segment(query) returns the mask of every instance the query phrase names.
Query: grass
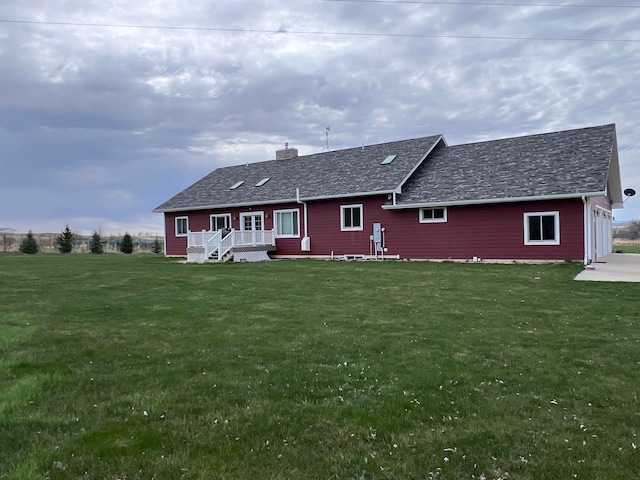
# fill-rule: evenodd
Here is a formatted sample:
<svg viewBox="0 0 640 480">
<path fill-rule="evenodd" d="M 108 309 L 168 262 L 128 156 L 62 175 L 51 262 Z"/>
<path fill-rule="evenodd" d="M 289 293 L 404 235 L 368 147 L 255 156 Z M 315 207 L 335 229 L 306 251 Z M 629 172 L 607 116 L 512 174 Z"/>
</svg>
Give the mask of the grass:
<svg viewBox="0 0 640 480">
<path fill-rule="evenodd" d="M 631 244 L 627 245 L 623 244 L 616 244 L 613 248 L 614 252 L 631 253 L 640 254 L 640 244 Z"/>
<path fill-rule="evenodd" d="M 0 323 L 0 479 L 292 479 L 464 479 L 626 479 L 640 476 L 640 387 L 638 376 L 640 333 L 640 284 L 573 282 L 581 265 L 498 265 L 449 263 L 282 261 L 254 264 L 186 265 L 151 255 L 4 255 L 0 255 L 1 318 Z"/>
</svg>

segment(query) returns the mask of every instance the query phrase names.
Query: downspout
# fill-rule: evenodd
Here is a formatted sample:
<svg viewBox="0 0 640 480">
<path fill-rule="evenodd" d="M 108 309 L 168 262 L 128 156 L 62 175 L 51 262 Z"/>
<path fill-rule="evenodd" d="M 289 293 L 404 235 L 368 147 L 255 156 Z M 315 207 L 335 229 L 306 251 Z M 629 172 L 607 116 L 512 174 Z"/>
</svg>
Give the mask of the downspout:
<svg viewBox="0 0 640 480">
<path fill-rule="evenodd" d="M 590 233 L 588 213 L 588 209 L 586 197 L 582 195 L 583 207 L 583 224 L 584 234 L 584 260 L 583 262 L 585 266 L 587 265 L 589 260 L 590 246 Z"/>
<path fill-rule="evenodd" d="M 296 199 L 297 203 L 303 205 L 304 225 L 304 235 L 301 247 L 305 245 L 309 245 L 308 229 L 307 210 L 307 203 L 302 201 L 301 202 L 299 188 L 296 188 Z M 304 252 L 304 248 L 300 248 L 303 250 Z"/>
</svg>

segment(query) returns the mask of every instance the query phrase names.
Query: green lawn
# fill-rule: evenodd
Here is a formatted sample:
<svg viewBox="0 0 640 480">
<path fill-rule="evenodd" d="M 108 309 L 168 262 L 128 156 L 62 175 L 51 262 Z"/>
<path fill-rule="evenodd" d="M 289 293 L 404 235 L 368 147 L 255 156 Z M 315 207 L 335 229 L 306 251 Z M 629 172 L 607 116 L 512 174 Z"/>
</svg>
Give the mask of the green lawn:
<svg viewBox="0 0 640 480">
<path fill-rule="evenodd" d="M 614 245 L 613 248 L 614 252 L 619 251 L 625 253 L 640 253 L 640 245 Z"/>
<path fill-rule="evenodd" d="M 452 263 L 283 261 L 253 264 L 186 265 L 154 255 L 0 255 L 0 479 L 537 479 L 627 479 L 640 478 L 640 284 L 571 281 L 582 268 L 579 264 L 531 265 L 456 264 Z"/>
</svg>

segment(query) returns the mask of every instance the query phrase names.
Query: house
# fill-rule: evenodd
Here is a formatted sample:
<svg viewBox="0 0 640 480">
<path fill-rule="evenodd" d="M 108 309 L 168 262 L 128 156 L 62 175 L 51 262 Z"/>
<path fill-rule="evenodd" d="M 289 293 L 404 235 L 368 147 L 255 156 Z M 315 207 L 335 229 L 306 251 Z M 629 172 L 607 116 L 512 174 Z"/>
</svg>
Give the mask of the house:
<svg viewBox="0 0 640 480">
<path fill-rule="evenodd" d="M 589 263 L 612 251 L 612 209 L 623 208 L 615 125 L 607 125 L 451 146 L 439 135 L 301 156 L 294 147 L 277 151 L 275 160 L 219 168 L 156 208 L 165 218 L 165 252 L 171 256 L 186 256 L 193 261 L 212 259 L 258 260 L 271 257 L 366 258 L 481 260 L 578 260 Z"/>
</svg>

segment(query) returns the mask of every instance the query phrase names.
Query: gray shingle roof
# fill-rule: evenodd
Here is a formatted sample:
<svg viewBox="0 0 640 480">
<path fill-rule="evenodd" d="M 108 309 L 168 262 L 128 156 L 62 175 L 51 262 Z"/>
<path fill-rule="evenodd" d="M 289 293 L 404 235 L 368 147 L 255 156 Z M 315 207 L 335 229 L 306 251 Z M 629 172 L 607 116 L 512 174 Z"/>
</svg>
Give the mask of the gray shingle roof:
<svg viewBox="0 0 640 480">
<path fill-rule="evenodd" d="M 377 193 L 391 193 L 401 187 L 401 194 L 396 196 L 396 207 L 415 205 L 470 203 L 552 196 L 595 194 L 606 190 L 610 163 L 616 147 L 615 124 L 453 146 L 447 146 L 439 135 L 309 155 L 286 160 L 275 160 L 221 168 L 214 171 L 153 210 L 160 212 L 295 201 L 297 188 L 303 200 L 346 197 Z M 388 166 L 380 164 L 388 155 L 398 155 Z M 253 186 L 265 178 L 271 178 L 262 187 Z M 230 191 L 231 186 L 240 181 L 245 182 L 237 188 Z"/>
<path fill-rule="evenodd" d="M 297 187 L 302 199 L 350 196 L 375 192 L 384 193 L 395 191 L 417 167 L 442 136 L 438 135 L 426 137 L 302 156 L 288 160 L 274 160 L 227 167 L 217 169 L 156 208 L 156 212 L 199 209 L 223 206 L 281 202 L 295 200 Z M 388 155 L 397 155 L 393 162 L 387 165 L 380 164 Z M 269 181 L 260 187 L 254 187 L 261 179 L 269 177 Z M 230 191 L 230 187 L 241 180 L 245 182 L 239 187 Z"/>
<path fill-rule="evenodd" d="M 610 162 L 615 144 L 615 124 L 601 126 L 453 146 L 439 146 L 404 186 L 401 195 L 397 195 L 397 205 L 419 204 L 431 204 L 546 196 L 592 194 L 606 191 Z"/>
</svg>

